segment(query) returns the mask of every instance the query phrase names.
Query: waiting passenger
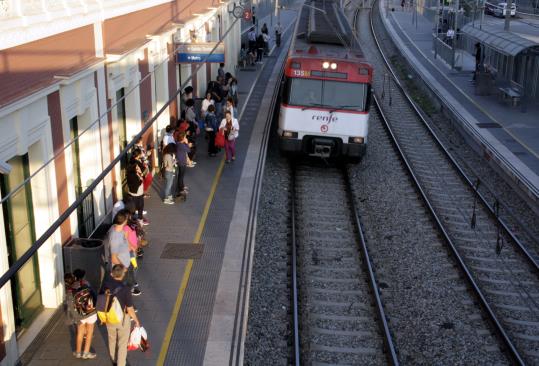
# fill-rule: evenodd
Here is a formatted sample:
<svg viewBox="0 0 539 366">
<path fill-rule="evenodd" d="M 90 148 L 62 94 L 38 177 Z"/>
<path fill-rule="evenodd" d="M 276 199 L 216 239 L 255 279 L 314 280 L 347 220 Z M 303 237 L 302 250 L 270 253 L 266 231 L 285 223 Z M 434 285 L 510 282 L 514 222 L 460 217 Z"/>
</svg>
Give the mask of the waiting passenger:
<svg viewBox="0 0 539 366">
<path fill-rule="evenodd" d="M 176 167 L 175 158 L 176 143 L 170 143 L 163 149 L 163 164 L 165 183 L 164 194 L 164 198 L 163 202 L 166 204 L 174 204 L 174 201 L 172 193 L 172 189 Z"/>
<path fill-rule="evenodd" d="M 236 160 L 235 147 L 236 140 L 239 135 L 239 125 L 238 120 L 232 117 L 232 113 L 228 110 L 225 114 L 225 117 L 220 124 L 219 131 L 224 134 L 225 138 L 225 143 L 226 163 L 231 163 L 229 162 Z"/>
<path fill-rule="evenodd" d="M 141 220 L 141 224 L 147 225 L 150 223 L 143 217 L 144 211 L 144 197 L 143 199 L 144 192 L 143 187 L 144 175 L 143 168 L 144 170 L 144 165 L 142 161 L 142 152 L 137 148 L 133 153 L 126 172 L 127 188 L 127 196 L 128 200 L 133 201 L 138 213 L 138 219 Z"/>
<path fill-rule="evenodd" d="M 96 354 L 91 351 L 91 347 L 95 323 L 97 320 L 97 314 L 95 308 L 96 298 L 95 294 L 91 289 L 90 284 L 84 279 L 85 275 L 85 270 L 77 269 L 72 273 L 67 273 L 64 277 L 66 286 L 67 308 L 67 315 L 76 328 L 76 333 L 75 352 L 72 353 L 75 358 L 90 359 L 96 358 Z"/>
<path fill-rule="evenodd" d="M 106 281 L 103 287 L 111 292 L 116 294 L 115 296 L 119 302 L 122 309 L 126 309 L 122 322 L 116 325 L 107 324 L 109 354 L 113 363 L 118 366 L 125 366 L 127 361 L 127 349 L 131 328 L 131 319 L 133 320 L 136 327 L 141 327 L 140 322 L 135 312 L 131 293 L 128 287 L 124 285 L 124 280 L 126 269 L 122 264 L 116 264 L 112 266 L 111 274 L 111 278 Z"/>
<path fill-rule="evenodd" d="M 188 154 L 190 150 L 190 144 L 187 139 L 185 132 L 181 132 L 178 134 L 178 138 L 176 142 L 176 151 L 175 155 L 176 159 L 176 189 L 175 187 L 176 196 L 186 196 L 188 192 L 188 187 L 184 183 L 184 177 L 187 165 L 188 159 Z"/>
<path fill-rule="evenodd" d="M 208 112 L 206 115 L 205 121 L 206 131 L 208 135 L 208 153 L 210 157 L 216 156 L 218 150 L 215 146 L 215 139 L 216 133 L 218 129 L 218 122 L 217 118 L 215 114 L 215 106 L 211 104 L 208 108 Z"/>
</svg>

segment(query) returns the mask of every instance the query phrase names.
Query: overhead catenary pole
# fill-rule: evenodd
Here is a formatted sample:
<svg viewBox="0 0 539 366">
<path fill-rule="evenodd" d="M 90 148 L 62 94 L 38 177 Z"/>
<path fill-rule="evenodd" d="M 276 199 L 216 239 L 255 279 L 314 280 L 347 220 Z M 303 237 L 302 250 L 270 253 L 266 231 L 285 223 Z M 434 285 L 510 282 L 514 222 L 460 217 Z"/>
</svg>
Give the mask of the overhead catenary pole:
<svg viewBox="0 0 539 366">
<path fill-rule="evenodd" d="M 504 31 L 509 32 L 510 30 L 510 20 L 511 16 L 512 0 L 507 0 L 505 15 Z"/>
</svg>

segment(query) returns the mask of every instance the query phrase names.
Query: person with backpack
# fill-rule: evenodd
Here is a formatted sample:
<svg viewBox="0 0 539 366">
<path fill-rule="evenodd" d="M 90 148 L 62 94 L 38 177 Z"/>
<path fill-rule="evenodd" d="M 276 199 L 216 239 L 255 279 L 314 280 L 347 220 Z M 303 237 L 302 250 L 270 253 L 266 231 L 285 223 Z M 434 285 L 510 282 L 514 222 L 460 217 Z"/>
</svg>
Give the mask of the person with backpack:
<svg viewBox="0 0 539 366">
<path fill-rule="evenodd" d="M 131 254 L 128 239 L 128 235 L 124 229 L 124 227 L 128 224 L 129 214 L 129 210 L 125 209 L 118 212 L 114 218 L 112 227 L 108 234 L 108 238 L 110 254 L 110 262 L 112 267 L 117 264 L 121 264 L 128 270 L 127 285 L 132 288 L 132 295 L 137 296 L 143 292 L 134 284 L 136 283 L 135 276 L 135 268 L 131 261 Z"/>
<path fill-rule="evenodd" d="M 118 322 L 114 324 L 111 322 L 106 322 L 108 337 L 109 354 L 113 363 L 119 366 L 125 366 L 127 361 L 127 349 L 131 328 L 131 319 L 134 322 L 136 327 L 140 327 L 140 322 L 134 308 L 132 295 L 129 287 L 124 284 L 124 278 L 127 272 L 126 267 L 122 264 L 116 264 L 112 266 L 111 277 L 106 280 L 103 287 L 105 293 L 99 296 L 106 296 L 108 301 L 105 301 L 105 308 L 110 307 L 112 303 L 117 301 L 118 307 L 120 309 L 120 314 L 116 314 L 118 318 Z"/>
<path fill-rule="evenodd" d="M 75 350 L 72 355 L 78 359 L 94 359 L 97 357 L 96 353 L 91 352 L 91 347 L 95 323 L 97 320 L 97 315 L 95 306 L 96 302 L 96 298 L 95 294 L 92 290 L 90 284 L 84 279 L 85 271 L 81 269 L 76 269 L 72 274 L 68 273 L 64 277 L 66 285 L 66 291 L 68 318 L 75 324 L 76 330 L 76 335 Z"/>
</svg>

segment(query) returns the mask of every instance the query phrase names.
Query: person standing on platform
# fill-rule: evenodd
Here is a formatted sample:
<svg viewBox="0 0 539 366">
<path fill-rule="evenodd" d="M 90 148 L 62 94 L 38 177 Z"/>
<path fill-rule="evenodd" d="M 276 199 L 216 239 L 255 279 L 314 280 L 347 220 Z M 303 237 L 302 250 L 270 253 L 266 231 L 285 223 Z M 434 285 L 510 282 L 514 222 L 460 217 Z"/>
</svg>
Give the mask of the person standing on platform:
<svg viewBox="0 0 539 366">
<path fill-rule="evenodd" d="M 269 37 L 268 33 L 262 33 L 264 44 L 264 54 L 265 56 L 269 55 L 269 47 L 270 35 Z"/>
<path fill-rule="evenodd" d="M 262 63 L 263 56 L 264 50 L 264 38 L 263 34 L 259 34 L 256 40 L 257 50 L 257 63 L 260 64 Z"/>
<path fill-rule="evenodd" d="M 256 34 L 255 27 L 252 27 L 248 33 L 248 41 L 249 51 L 254 54 L 256 53 Z"/>
<path fill-rule="evenodd" d="M 125 209 L 118 212 L 113 221 L 113 227 L 109 234 L 110 253 L 111 265 L 122 264 L 128 273 L 127 275 L 126 284 L 131 290 L 131 292 L 135 297 L 142 293 L 139 288 L 134 286 L 135 282 L 134 272 L 135 268 L 131 262 L 131 258 L 129 245 L 127 237 L 127 234 L 124 229 L 125 225 L 127 225 L 129 216 L 129 211 Z"/>
<path fill-rule="evenodd" d="M 188 192 L 188 187 L 184 185 L 184 177 L 187 165 L 188 158 L 187 154 L 190 152 L 190 148 L 185 132 L 178 132 L 178 138 L 176 142 L 176 189 L 175 187 L 176 196 L 186 196 Z"/>
<path fill-rule="evenodd" d="M 222 92 L 223 94 L 221 83 L 213 80 L 209 82 L 208 87 L 208 92 L 206 93 L 210 93 L 214 102 L 216 110 L 216 114 L 218 118 L 221 116 L 222 112 Z"/>
<path fill-rule="evenodd" d="M 275 42 L 277 47 L 280 47 L 281 43 L 282 29 L 280 22 L 279 21 L 275 27 Z"/>
<path fill-rule="evenodd" d="M 163 166 L 165 182 L 164 194 L 164 198 L 163 202 L 166 204 L 174 204 L 174 201 L 172 193 L 172 189 L 176 167 L 174 151 L 176 150 L 176 143 L 170 143 L 166 145 L 163 151 Z"/>
<path fill-rule="evenodd" d="M 235 105 L 234 101 L 232 97 L 228 97 L 227 100 L 225 108 L 225 114 L 227 110 L 228 111 L 231 112 L 232 118 L 237 118 Z"/>
<path fill-rule="evenodd" d="M 215 145 L 215 139 L 216 133 L 218 129 L 218 122 L 217 118 L 215 114 L 215 106 L 211 105 L 208 107 L 208 111 L 206 115 L 205 120 L 206 131 L 208 135 L 208 153 L 210 157 L 215 157 L 218 151 Z"/>
<path fill-rule="evenodd" d="M 481 61 L 482 57 L 481 50 L 481 43 L 477 42 L 474 47 L 475 49 L 475 68 L 473 78 L 474 82 L 476 80 L 476 76 L 477 74 L 480 70 Z"/>
<path fill-rule="evenodd" d="M 202 102 L 200 114 L 201 118 L 205 118 L 209 106 L 214 104 L 215 102 L 212 98 L 212 97 L 211 93 L 206 93 L 206 97 Z"/>
<path fill-rule="evenodd" d="M 127 197 L 130 201 L 134 202 L 138 214 L 137 218 L 141 221 L 142 225 L 147 225 L 150 223 L 143 217 L 144 209 L 144 189 L 143 185 L 144 177 L 142 168 L 143 164 L 141 160 L 142 156 L 142 153 L 140 149 L 135 149 L 133 153 L 126 172 L 127 188 L 128 188 Z"/>
<path fill-rule="evenodd" d="M 226 111 L 225 116 L 220 125 L 219 130 L 220 132 L 224 133 L 225 139 L 225 143 L 226 163 L 230 163 L 236 159 L 235 150 L 235 146 L 236 140 L 239 135 L 239 125 L 238 120 L 232 117 L 232 113 L 230 111 Z"/>
<path fill-rule="evenodd" d="M 266 23 L 264 23 L 261 29 L 261 33 L 266 34 L 268 34 L 268 28 Z"/>
<path fill-rule="evenodd" d="M 131 328 L 131 319 L 134 322 L 136 327 L 141 327 L 140 322 L 135 312 L 131 293 L 128 287 L 124 285 L 124 279 L 126 272 L 125 266 L 121 264 L 116 264 L 112 266 L 111 274 L 111 278 L 106 280 L 103 287 L 113 293 L 123 309 L 125 309 L 123 320 L 118 324 L 107 324 L 109 354 L 113 363 L 118 366 L 125 366 L 127 361 L 127 349 Z"/>
<path fill-rule="evenodd" d="M 222 77 L 224 80 L 225 76 L 225 72 L 224 68 L 225 64 L 224 63 L 220 63 L 219 65 L 218 72 L 218 77 Z"/>
<path fill-rule="evenodd" d="M 94 359 L 97 355 L 91 351 L 91 347 L 95 323 L 97 320 L 97 315 L 95 309 L 84 314 L 80 312 L 82 307 L 77 310 L 75 302 L 75 298 L 80 304 L 90 304 L 90 298 L 93 304 L 97 303 L 95 293 L 91 289 L 90 284 L 84 279 L 85 271 L 81 269 L 77 269 L 72 273 L 67 273 L 64 277 L 66 285 L 67 309 L 68 318 L 75 324 L 76 330 L 76 349 L 73 353 L 74 357 L 80 359 Z M 85 297 L 89 298 L 85 303 L 82 299 Z M 84 350 L 82 345 L 85 341 Z M 86 308 L 91 307 L 86 305 Z"/>
</svg>

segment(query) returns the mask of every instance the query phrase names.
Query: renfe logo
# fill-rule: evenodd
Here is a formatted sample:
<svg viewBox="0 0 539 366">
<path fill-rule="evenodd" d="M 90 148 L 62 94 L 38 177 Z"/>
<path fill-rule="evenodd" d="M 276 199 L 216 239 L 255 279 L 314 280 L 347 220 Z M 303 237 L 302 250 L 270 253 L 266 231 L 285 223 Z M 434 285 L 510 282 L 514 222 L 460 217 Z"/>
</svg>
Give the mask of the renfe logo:
<svg viewBox="0 0 539 366">
<path fill-rule="evenodd" d="M 313 115 L 312 118 L 312 120 L 321 121 L 327 122 L 328 124 L 332 122 L 336 122 L 338 119 L 338 117 L 333 115 L 325 116 L 317 115 Z"/>
</svg>

